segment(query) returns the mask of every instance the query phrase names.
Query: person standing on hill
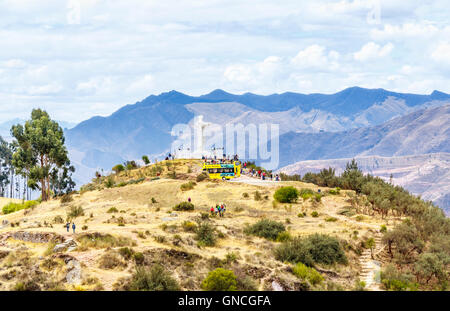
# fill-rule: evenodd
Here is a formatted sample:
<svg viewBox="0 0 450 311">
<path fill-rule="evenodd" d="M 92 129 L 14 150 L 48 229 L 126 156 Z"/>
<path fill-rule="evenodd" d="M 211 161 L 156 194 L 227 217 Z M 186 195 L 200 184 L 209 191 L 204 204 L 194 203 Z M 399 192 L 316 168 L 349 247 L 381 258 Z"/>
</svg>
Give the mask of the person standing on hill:
<svg viewBox="0 0 450 311">
<path fill-rule="evenodd" d="M 72 223 L 73 234 L 74 233 L 75 235 L 75 231 L 76 227 L 75 223 Z"/>
<path fill-rule="evenodd" d="M 66 225 L 67 232 L 69 232 L 70 226 L 70 222 L 67 222 Z"/>
</svg>

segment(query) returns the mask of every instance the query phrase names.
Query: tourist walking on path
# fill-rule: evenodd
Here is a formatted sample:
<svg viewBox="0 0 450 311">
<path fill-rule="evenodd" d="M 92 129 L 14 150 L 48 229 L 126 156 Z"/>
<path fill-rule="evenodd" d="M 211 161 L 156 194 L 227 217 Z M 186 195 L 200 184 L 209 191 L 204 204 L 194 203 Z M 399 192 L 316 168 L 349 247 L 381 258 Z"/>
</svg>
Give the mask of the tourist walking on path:
<svg viewBox="0 0 450 311">
<path fill-rule="evenodd" d="M 69 232 L 70 226 L 70 222 L 67 222 L 66 225 L 67 232 Z"/>
<path fill-rule="evenodd" d="M 73 234 L 74 233 L 75 235 L 75 231 L 76 227 L 75 223 L 72 223 Z"/>
</svg>

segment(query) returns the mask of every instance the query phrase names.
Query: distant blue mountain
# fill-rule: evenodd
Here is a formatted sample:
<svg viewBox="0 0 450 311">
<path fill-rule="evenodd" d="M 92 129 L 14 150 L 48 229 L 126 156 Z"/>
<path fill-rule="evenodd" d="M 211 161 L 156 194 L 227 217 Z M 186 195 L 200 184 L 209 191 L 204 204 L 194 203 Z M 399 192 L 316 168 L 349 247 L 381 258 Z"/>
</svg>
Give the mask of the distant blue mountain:
<svg viewBox="0 0 450 311">
<path fill-rule="evenodd" d="M 191 96 L 175 91 L 150 96 L 132 105 L 126 105 L 107 117 L 93 117 L 66 131 L 66 140 L 70 150 L 77 155 L 75 162 L 80 166 L 93 169 L 99 168 L 110 169 L 113 162 L 119 160 L 139 159 L 143 154 L 154 156 L 164 154 L 170 147 L 173 137 L 169 134 L 174 124 L 187 123 L 200 111 L 206 120 L 219 119 L 221 123 L 233 122 L 232 116 L 227 116 L 227 107 L 238 104 L 239 115 L 248 115 L 248 119 L 239 122 L 272 122 L 272 117 L 283 118 L 280 123 L 282 134 L 291 131 L 302 132 L 339 131 L 378 125 L 397 117 L 431 106 L 438 106 L 450 101 L 450 95 L 436 91 L 429 95 L 404 94 L 387 91 L 383 89 L 368 89 L 353 87 L 334 94 L 299 94 L 290 92 L 265 96 L 248 93 L 237 95 L 218 90 L 202 96 Z M 191 109 L 194 105 L 198 110 Z M 324 146 L 318 148 L 329 148 Z"/>
</svg>

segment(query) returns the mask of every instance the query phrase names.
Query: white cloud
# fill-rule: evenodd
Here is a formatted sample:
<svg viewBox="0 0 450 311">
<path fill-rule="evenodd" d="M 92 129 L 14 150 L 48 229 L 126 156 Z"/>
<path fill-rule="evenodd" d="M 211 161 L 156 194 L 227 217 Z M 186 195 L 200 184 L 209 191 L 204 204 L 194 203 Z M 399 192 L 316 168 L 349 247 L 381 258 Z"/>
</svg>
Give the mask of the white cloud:
<svg viewBox="0 0 450 311">
<path fill-rule="evenodd" d="M 315 68 L 329 70 L 333 70 L 339 67 L 338 63 L 336 62 L 339 58 L 339 53 L 335 51 L 330 51 L 327 55 L 325 47 L 316 44 L 307 47 L 303 50 L 299 51 L 297 55 L 291 59 L 291 63 L 299 68 Z"/>
<path fill-rule="evenodd" d="M 354 53 L 354 56 L 355 60 L 362 61 L 367 61 L 381 58 L 386 56 L 390 54 L 394 47 L 392 43 L 389 43 L 383 46 L 381 46 L 373 42 L 366 43 L 359 51 Z"/>
<path fill-rule="evenodd" d="M 431 56 L 432 59 L 439 64 L 443 64 L 450 65 L 450 43 L 446 42 L 442 42 L 432 51 Z"/>
<path fill-rule="evenodd" d="M 95 114 L 108 115 L 121 106 L 135 102 L 151 94 L 156 94 L 173 89 L 194 95 L 204 94 L 219 87 L 234 93 L 251 92 L 265 94 L 288 91 L 301 92 L 334 92 L 352 86 L 393 88 L 397 91 L 426 92 L 436 89 L 450 93 L 450 79 L 448 72 L 447 48 L 450 31 L 448 5 L 446 0 L 433 0 L 427 1 L 381 0 L 381 25 L 370 24 L 366 19 L 376 1 L 354 0 L 278 1 L 260 0 L 256 6 L 253 1 L 230 0 L 149 1 L 133 0 L 125 1 L 81 0 L 80 24 L 68 24 L 68 1 L 52 0 L 2 0 L 0 6 L 0 98 L 3 120 L 14 118 L 17 114 L 28 115 L 32 107 L 43 106 L 54 118 L 71 121 L 80 121 Z"/>
</svg>

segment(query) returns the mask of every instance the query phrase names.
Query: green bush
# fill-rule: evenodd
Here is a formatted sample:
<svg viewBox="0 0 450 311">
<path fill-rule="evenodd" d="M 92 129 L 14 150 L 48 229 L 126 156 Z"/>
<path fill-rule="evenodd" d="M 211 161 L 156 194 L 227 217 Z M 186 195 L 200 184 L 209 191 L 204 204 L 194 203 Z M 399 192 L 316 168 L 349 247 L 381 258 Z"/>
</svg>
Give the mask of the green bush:
<svg viewBox="0 0 450 311">
<path fill-rule="evenodd" d="M 327 222 L 336 222 L 338 219 L 334 217 L 328 217 L 324 220 Z"/>
<path fill-rule="evenodd" d="M 311 214 L 311 216 L 315 218 L 319 217 L 319 213 L 317 211 L 313 211 Z"/>
<path fill-rule="evenodd" d="M 315 195 L 315 192 L 313 190 L 309 189 L 308 189 L 302 188 L 304 189 L 300 189 L 299 196 L 303 198 L 302 199 L 306 201 L 307 200 Z"/>
<path fill-rule="evenodd" d="M 284 231 L 286 230 L 284 224 L 272 220 L 266 219 L 262 219 L 256 223 L 246 228 L 245 228 L 244 232 L 247 234 L 253 235 L 265 238 L 271 240 L 276 240 L 279 234 Z"/>
<path fill-rule="evenodd" d="M 282 261 L 286 261 L 296 263 L 300 262 L 308 266 L 312 266 L 316 263 L 327 264 L 332 264 L 336 263 L 347 264 L 347 259 L 340 243 L 336 238 L 322 234 L 316 234 L 303 238 L 297 237 L 283 243 L 275 249 L 275 259 Z"/>
<path fill-rule="evenodd" d="M 320 273 L 318 271 L 311 267 L 307 267 L 307 266 L 300 262 L 296 264 L 296 265 L 293 269 L 293 273 L 298 277 L 302 279 L 307 280 L 313 285 L 315 285 L 321 283 L 324 279 Z"/>
<path fill-rule="evenodd" d="M 21 203 L 18 203 L 10 202 L 4 206 L 3 205 L 2 212 L 3 214 L 7 214 L 19 211 L 25 209 L 33 208 L 39 204 L 39 203 L 40 202 L 32 200 L 34 201 L 25 201 Z"/>
<path fill-rule="evenodd" d="M 389 264 L 385 269 L 381 271 L 380 275 L 381 281 L 384 286 L 386 290 L 398 291 L 417 290 L 418 284 L 413 282 L 414 277 L 408 274 L 404 274 L 397 270 L 396 266 Z"/>
<path fill-rule="evenodd" d="M 160 264 L 156 264 L 149 269 L 145 267 L 141 266 L 137 266 L 134 274 L 133 275 L 129 286 L 129 290 L 138 291 L 176 291 L 180 290 L 180 287 L 175 279 L 171 276 L 169 272 L 164 269 Z"/>
<path fill-rule="evenodd" d="M 180 189 L 183 191 L 185 191 L 193 189 L 196 185 L 196 183 L 191 181 L 187 182 L 189 183 L 185 183 L 180 186 Z"/>
<path fill-rule="evenodd" d="M 203 222 L 198 225 L 196 232 L 196 238 L 200 246 L 214 246 L 216 242 L 217 238 L 215 231 L 213 226 L 207 222 Z"/>
<path fill-rule="evenodd" d="M 116 174 L 117 174 L 125 170 L 125 169 L 124 165 L 120 164 L 115 165 L 112 169 Z"/>
<path fill-rule="evenodd" d="M 114 184 L 114 180 L 112 176 L 109 176 L 106 178 L 105 185 L 107 188 L 111 188 L 113 187 L 115 183 Z"/>
<path fill-rule="evenodd" d="M 279 202 L 282 203 L 291 203 L 296 202 L 299 196 L 299 191 L 295 188 L 291 186 L 286 186 L 288 187 L 282 187 L 277 190 L 276 191 L 274 195 L 274 199 Z"/>
<path fill-rule="evenodd" d="M 283 232 L 279 232 L 276 239 L 277 242 L 284 242 L 289 240 L 292 239 L 292 238 L 289 232 L 285 231 L 281 231 Z"/>
<path fill-rule="evenodd" d="M 189 211 L 194 210 L 194 205 L 192 203 L 188 202 L 182 202 L 173 207 L 173 210 L 178 211 Z"/>
<path fill-rule="evenodd" d="M 221 268 L 218 268 L 209 272 L 207 277 L 203 281 L 201 285 L 202 289 L 208 291 L 233 291 L 237 290 L 237 280 L 235 275 L 232 271 Z"/>
<path fill-rule="evenodd" d="M 118 213 L 119 212 L 117 208 L 116 207 L 112 207 L 108 209 L 107 212 L 108 213 Z"/>
</svg>

